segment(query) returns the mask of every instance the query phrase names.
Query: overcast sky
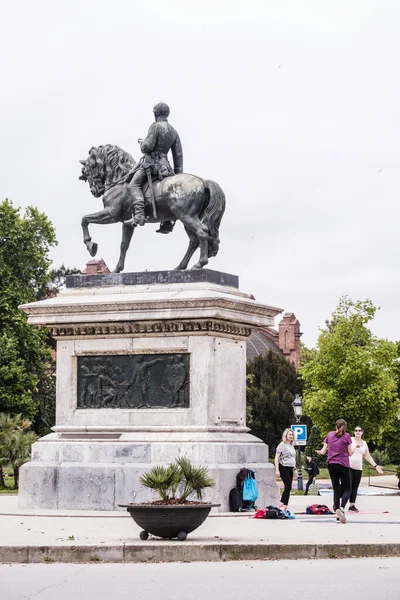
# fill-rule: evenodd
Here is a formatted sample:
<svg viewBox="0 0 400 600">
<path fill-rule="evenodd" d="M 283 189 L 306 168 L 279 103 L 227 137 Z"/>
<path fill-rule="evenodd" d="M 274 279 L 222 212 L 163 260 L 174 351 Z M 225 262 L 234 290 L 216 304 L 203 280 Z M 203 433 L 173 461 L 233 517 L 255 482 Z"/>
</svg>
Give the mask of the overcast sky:
<svg viewBox="0 0 400 600">
<path fill-rule="evenodd" d="M 55 224 L 59 246 L 51 252 L 54 263 L 83 269 L 90 258 L 82 241 L 80 223 L 82 215 L 100 210 L 102 200 L 93 198 L 86 183 L 79 181 L 80 163 L 92 145 L 117 144 L 139 159 L 138 137 L 143 137 L 153 119 L 152 106 L 162 100 L 171 106 L 170 121 L 180 133 L 184 152 L 184 170 L 218 182 L 226 193 L 227 209 L 221 227 L 221 253 L 209 263 L 210 268 L 239 275 L 241 291 L 252 293 L 259 301 L 294 312 L 300 320 L 304 343 L 314 346 L 319 330 L 345 293 L 355 300 L 369 298 L 381 308 L 371 328 L 378 336 L 400 340 L 399 226 L 400 222 L 400 113 L 400 2 L 396 0 L 252 0 L 248 2 L 229 0 L 140 0 L 21 0 L 13 2 L 0 1 L 0 75 L 1 85 L 0 198 L 8 197 L 17 206 L 36 205 Z M 156 235 L 156 224 L 140 228 L 133 237 L 125 271 L 174 269 L 186 251 L 187 236 L 179 223 L 171 236 Z M 113 270 L 118 259 L 121 224 L 91 227 L 92 237 L 99 245 L 99 254 Z"/>
</svg>

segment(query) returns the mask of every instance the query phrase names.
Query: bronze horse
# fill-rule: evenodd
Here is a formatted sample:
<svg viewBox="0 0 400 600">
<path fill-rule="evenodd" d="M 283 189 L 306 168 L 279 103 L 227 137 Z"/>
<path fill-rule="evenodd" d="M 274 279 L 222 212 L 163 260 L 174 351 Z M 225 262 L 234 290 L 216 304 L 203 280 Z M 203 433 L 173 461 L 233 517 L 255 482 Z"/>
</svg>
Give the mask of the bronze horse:
<svg viewBox="0 0 400 600">
<path fill-rule="evenodd" d="M 178 174 L 153 183 L 153 188 L 157 218 L 154 217 L 150 194 L 147 184 L 144 188 L 146 222 L 152 223 L 181 220 L 189 238 L 189 245 L 185 255 L 176 269 L 186 269 L 190 260 L 196 250 L 200 245 L 200 259 L 192 268 L 201 270 L 208 262 L 208 258 L 217 255 L 219 247 L 219 228 L 225 209 L 225 196 L 220 186 L 214 181 L 207 181 L 191 174 Z M 97 252 L 97 243 L 93 242 L 88 229 L 89 223 L 102 224 L 123 223 L 119 259 L 114 272 L 121 272 L 124 268 L 125 257 L 135 228 L 124 223 L 132 217 L 132 203 L 126 180 L 136 164 L 132 156 L 117 146 L 106 145 L 91 148 L 88 158 L 80 161 L 83 166 L 80 179 L 89 183 L 91 193 L 96 197 L 103 197 L 103 210 L 83 217 L 81 222 L 84 242 L 91 256 L 95 256 Z"/>
</svg>

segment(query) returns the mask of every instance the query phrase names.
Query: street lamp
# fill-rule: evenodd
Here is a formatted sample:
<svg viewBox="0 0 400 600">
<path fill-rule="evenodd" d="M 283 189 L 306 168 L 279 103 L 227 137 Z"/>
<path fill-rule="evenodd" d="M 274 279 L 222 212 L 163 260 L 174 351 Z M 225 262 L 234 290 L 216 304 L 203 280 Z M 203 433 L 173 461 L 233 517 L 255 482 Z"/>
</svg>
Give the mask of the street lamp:
<svg viewBox="0 0 400 600">
<path fill-rule="evenodd" d="M 296 422 L 299 423 L 301 419 L 302 415 L 302 402 L 299 394 L 295 394 L 295 399 L 292 403 L 292 407 L 294 411 Z"/>
<path fill-rule="evenodd" d="M 296 423 L 300 423 L 302 415 L 302 402 L 299 394 L 295 394 L 295 398 L 292 404 L 292 409 L 293 407 Z M 301 446 L 297 444 L 298 456 L 298 475 L 297 488 L 299 491 L 303 491 L 303 478 L 301 464 Z"/>
</svg>

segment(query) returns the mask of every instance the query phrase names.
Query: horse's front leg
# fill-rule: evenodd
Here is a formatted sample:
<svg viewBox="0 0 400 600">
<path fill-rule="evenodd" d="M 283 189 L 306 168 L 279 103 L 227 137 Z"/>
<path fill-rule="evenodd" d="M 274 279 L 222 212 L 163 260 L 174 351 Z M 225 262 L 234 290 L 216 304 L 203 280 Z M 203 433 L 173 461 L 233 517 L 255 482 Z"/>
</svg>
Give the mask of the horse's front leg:
<svg viewBox="0 0 400 600">
<path fill-rule="evenodd" d="M 134 228 L 129 225 L 125 225 L 123 222 L 122 229 L 122 236 L 120 248 L 120 256 L 116 267 L 113 272 L 117 273 L 121 272 L 124 268 L 126 254 L 130 244 L 132 236 L 134 232 L 135 228 Z"/>
<path fill-rule="evenodd" d="M 116 222 L 114 218 L 110 214 L 108 209 L 103 209 L 103 210 L 87 215 L 83 216 L 81 223 L 83 234 L 83 240 L 91 256 L 95 256 L 97 252 L 98 247 L 97 243 L 93 242 L 89 232 L 89 223 L 100 224 L 110 224 Z"/>
</svg>

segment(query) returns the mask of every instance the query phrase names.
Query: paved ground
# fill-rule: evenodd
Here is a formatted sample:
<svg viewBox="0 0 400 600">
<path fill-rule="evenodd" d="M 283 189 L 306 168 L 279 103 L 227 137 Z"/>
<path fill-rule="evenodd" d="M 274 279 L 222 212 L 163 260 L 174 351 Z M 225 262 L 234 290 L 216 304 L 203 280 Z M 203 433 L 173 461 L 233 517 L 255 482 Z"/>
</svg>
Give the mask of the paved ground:
<svg viewBox="0 0 400 600">
<path fill-rule="evenodd" d="M 167 600 L 202 600 L 206 598 L 222 600 L 237 598 L 255 599 L 264 598 L 282 599 L 286 597 L 298 600 L 336 600 L 340 596 L 353 596 L 365 600 L 394 600 L 399 597 L 399 572 L 400 558 L 362 558 L 364 559 L 275 561 L 208 562 L 164 564 L 57 564 L 0 565 L 1 596 L 3 600 L 67 600 L 75 599 L 128 600 L 153 600 L 158 597 Z"/>
<path fill-rule="evenodd" d="M 244 560 L 276 558 L 321 558 L 328 557 L 400 555 L 400 495 L 381 496 L 359 496 L 357 503 L 361 513 L 348 513 L 348 522 L 344 525 L 337 523 L 334 516 L 305 515 L 306 505 L 317 501 L 331 506 L 331 497 L 291 496 L 290 507 L 296 514 L 295 520 L 258 520 L 249 518 L 248 514 L 222 514 L 211 515 L 200 528 L 190 534 L 185 542 L 152 538 L 143 542 L 139 538 L 140 529 L 126 512 L 52 511 L 40 511 L 18 510 L 17 496 L 0 496 L 0 562 L 88 562 L 107 561 L 154 562 Z"/>
</svg>

